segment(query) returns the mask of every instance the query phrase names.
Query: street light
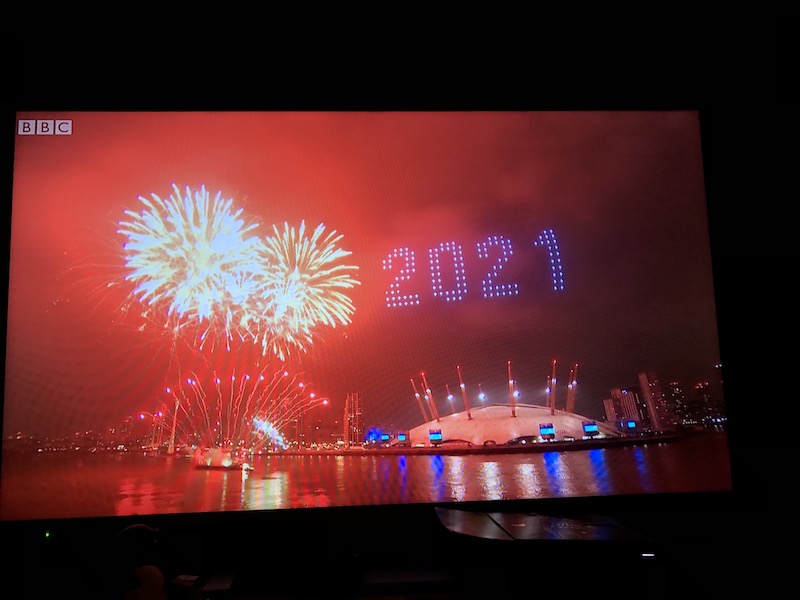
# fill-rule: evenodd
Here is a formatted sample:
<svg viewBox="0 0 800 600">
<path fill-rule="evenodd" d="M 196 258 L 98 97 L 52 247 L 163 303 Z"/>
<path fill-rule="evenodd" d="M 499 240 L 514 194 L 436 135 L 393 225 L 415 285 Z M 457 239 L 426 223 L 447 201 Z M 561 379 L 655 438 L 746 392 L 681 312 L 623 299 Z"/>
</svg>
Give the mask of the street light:
<svg viewBox="0 0 800 600">
<path fill-rule="evenodd" d="M 450 384 L 445 384 L 446 390 L 446 397 L 450 404 L 451 412 L 455 412 L 454 406 L 453 403 L 455 399 L 454 395 L 450 392 L 449 385 Z"/>
<path fill-rule="evenodd" d="M 486 394 L 482 391 L 480 382 L 478 385 L 478 397 L 481 402 L 483 402 L 486 398 Z"/>
</svg>

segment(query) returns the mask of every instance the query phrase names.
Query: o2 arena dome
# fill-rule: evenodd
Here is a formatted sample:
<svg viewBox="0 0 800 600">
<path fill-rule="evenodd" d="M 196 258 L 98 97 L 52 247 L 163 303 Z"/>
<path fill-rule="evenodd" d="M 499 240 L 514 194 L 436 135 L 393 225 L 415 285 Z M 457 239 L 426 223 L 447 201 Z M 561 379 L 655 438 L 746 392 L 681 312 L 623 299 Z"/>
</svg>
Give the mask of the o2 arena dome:
<svg viewBox="0 0 800 600">
<path fill-rule="evenodd" d="M 493 404 L 447 415 L 420 425 L 409 430 L 407 443 L 411 446 L 457 445 L 486 446 L 525 443 L 548 440 L 579 440 L 587 438 L 621 437 L 622 431 L 608 423 L 598 422 L 578 414 L 557 409 L 553 411 L 547 406 L 523 404 L 516 404 L 512 409 L 511 405 Z"/>
</svg>

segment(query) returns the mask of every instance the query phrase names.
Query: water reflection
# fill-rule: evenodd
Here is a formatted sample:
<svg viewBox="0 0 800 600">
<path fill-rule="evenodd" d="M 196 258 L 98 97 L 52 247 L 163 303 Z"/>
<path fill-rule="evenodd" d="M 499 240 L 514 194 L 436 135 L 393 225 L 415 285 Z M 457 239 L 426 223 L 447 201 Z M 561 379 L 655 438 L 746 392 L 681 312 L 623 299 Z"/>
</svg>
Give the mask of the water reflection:
<svg viewBox="0 0 800 600">
<path fill-rule="evenodd" d="M 546 468 L 546 472 L 548 476 L 548 485 L 554 492 L 558 496 L 563 496 L 568 492 L 565 484 L 568 478 L 568 474 L 561 460 L 561 454 L 553 452 L 546 452 L 543 456 Z"/>
<path fill-rule="evenodd" d="M 513 479 L 517 490 L 516 497 L 537 498 L 542 495 L 542 485 L 540 481 L 539 474 L 534 464 L 528 462 L 515 465 Z"/>
<path fill-rule="evenodd" d="M 727 439 L 713 435 L 699 439 L 634 447 L 612 447 L 584 451 L 481 455 L 306 455 L 295 456 L 269 455 L 254 457 L 252 472 L 196 469 L 188 459 L 100 453 L 78 457 L 63 452 L 47 456 L 23 455 L 4 461 L 0 503 L 3 519 L 38 519 L 193 512 L 260 510 L 379 504 L 444 502 L 646 493 L 669 491 L 711 491 L 731 489 Z"/>
<path fill-rule="evenodd" d="M 398 470 L 400 477 L 400 481 L 402 489 L 405 490 L 407 486 L 408 482 L 408 475 L 407 460 L 406 456 L 400 456 L 398 462 Z"/>
<path fill-rule="evenodd" d="M 587 452 L 587 456 L 589 460 L 595 484 L 595 493 L 601 495 L 607 495 L 611 493 L 612 489 L 607 477 L 607 470 L 605 460 L 605 451 L 602 449 L 594 449 Z"/>
<path fill-rule="evenodd" d="M 650 476 L 649 464 L 648 464 L 645 447 L 635 447 L 632 449 L 636 467 L 636 472 L 640 477 L 639 481 L 642 487 L 643 491 L 648 492 L 654 491 L 652 482 Z"/>
<path fill-rule="evenodd" d="M 286 473 L 278 471 L 264 474 L 261 478 L 257 477 L 249 477 L 250 483 L 246 488 L 246 509 L 257 509 L 261 507 L 273 509 L 287 508 L 284 500 L 288 494 L 288 481 Z"/>
<path fill-rule="evenodd" d="M 467 492 L 466 480 L 465 459 L 461 456 L 454 456 L 447 464 L 447 471 L 446 475 L 450 488 L 450 501 L 465 501 Z"/>
<path fill-rule="evenodd" d="M 488 462 L 483 462 L 478 469 L 477 475 L 483 497 L 488 500 L 496 500 L 504 498 L 504 490 L 498 462 L 492 461 Z"/>
<path fill-rule="evenodd" d="M 154 501 L 158 491 L 154 484 L 148 481 L 142 482 L 132 479 L 122 481 L 119 490 L 120 501 L 117 502 L 116 511 L 117 515 L 140 515 L 153 514 L 158 512 L 156 505 Z"/>
<path fill-rule="evenodd" d="M 431 492 L 427 500 L 433 502 L 448 499 L 450 495 L 448 483 L 444 475 L 444 461 L 443 457 L 438 455 L 429 457 L 428 466 L 430 475 L 432 480 L 430 487 Z"/>
</svg>

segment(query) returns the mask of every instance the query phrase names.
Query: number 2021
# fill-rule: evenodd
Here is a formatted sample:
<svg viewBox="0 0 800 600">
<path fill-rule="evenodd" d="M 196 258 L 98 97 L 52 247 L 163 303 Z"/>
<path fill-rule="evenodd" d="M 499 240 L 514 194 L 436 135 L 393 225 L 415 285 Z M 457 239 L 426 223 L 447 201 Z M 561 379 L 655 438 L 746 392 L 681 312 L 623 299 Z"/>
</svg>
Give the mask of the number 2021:
<svg viewBox="0 0 800 600">
<path fill-rule="evenodd" d="M 433 297 L 449 302 L 462 300 L 468 292 L 466 273 L 462 245 L 455 242 L 442 242 L 437 246 L 429 249 L 430 280 Z M 476 243 L 477 259 L 488 262 L 488 269 L 484 274 L 481 283 L 481 291 L 483 298 L 511 296 L 519 295 L 519 284 L 511 282 L 503 282 L 500 274 L 513 254 L 513 247 L 510 238 L 495 235 Z M 415 252 L 407 247 L 393 249 L 383 261 L 383 270 L 397 272 L 385 293 L 387 308 L 420 304 L 420 295 L 416 293 L 405 293 L 403 289 L 410 281 L 416 273 L 416 261 Z M 551 229 L 544 229 L 533 242 L 533 246 L 540 247 L 547 252 L 550 264 L 552 287 L 554 291 L 564 291 L 564 276 L 560 252 L 555 232 Z M 442 262 L 452 265 L 452 286 L 445 288 L 442 283 Z"/>
</svg>

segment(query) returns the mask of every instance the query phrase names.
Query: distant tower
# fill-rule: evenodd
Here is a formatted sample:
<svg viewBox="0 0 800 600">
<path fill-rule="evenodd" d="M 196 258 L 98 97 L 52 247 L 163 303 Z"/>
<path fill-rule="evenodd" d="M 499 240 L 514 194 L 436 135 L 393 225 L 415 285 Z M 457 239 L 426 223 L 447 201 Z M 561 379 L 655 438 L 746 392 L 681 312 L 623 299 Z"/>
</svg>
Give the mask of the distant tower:
<svg viewBox="0 0 800 600">
<path fill-rule="evenodd" d="M 576 362 L 571 370 L 569 379 L 566 406 L 566 411 L 573 413 L 575 412 L 575 397 L 577 385 L 577 375 L 578 365 Z"/>
<path fill-rule="evenodd" d="M 677 425 L 681 425 L 689 421 L 688 405 L 685 391 L 682 385 L 677 381 L 669 381 L 664 392 L 667 411 L 671 416 L 673 424 Z"/>
<path fill-rule="evenodd" d="M 412 387 L 414 391 L 414 395 L 417 402 L 422 415 L 423 422 L 429 421 L 428 414 L 426 413 L 425 406 L 422 401 L 422 395 L 420 394 L 415 382 L 412 377 L 410 380 Z"/>
<path fill-rule="evenodd" d="M 361 444 L 364 439 L 364 432 L 361 394 L 355 393 L 347 395 L 345 402 L 343 424 L 344 422 L 343 440 L 346 447 L 350 447 L 356 444 Z"/>
<path fill-rule="evenodd" d="M 691 402 L 697 420 L 701 421 L 718 418 L 724 415 L 724 409 L 721 403 L 714 398 L 711 385 L 707 382 L 699 382 L 694 385 L 694 396 Z"/>
<path fill-rule="evenodd" d="M 465 409 L 466 415 L 467 413 L 468 420 L 472 420 L 471 412 L 469 407 L 468 398 L 466 391 L 466 388 L 460 368 L 460 366 L 456 366 L 457 371 L 459 380 L 459 384 L 461 391 Z"/>
<path fill-rule="evenodd" d="M 509 396 L 509 400 L 511 408 L 511 416 L 516 418 L 515 393 L 514 384 L 514 380 L 512 376 L 511 367 L 511 360 L 507 361 L 508 377 Z"/>
<path fill-rule="evenodd" d="M 547 404 L 550 410 L 551 415 L 555 414 L 555 388 L 557 380 L 555 374 L 556 363 L 556 359 L 554 357 L 552 360 L 552 367 L 551 374 L 547 380 L 547 386 L 546 390 L 548 395 L 547 400 Z"/>
<path fill-rule="evenodd" d="M 643 373 L 639 373 L 638 376 L 640 389 L 642 396 L 649 418 L 651 428 L 655 431 L 661 431 L 665 429 L 666 419 L 666 405 L 665 400 L 660 388 L 660 385 L 656 377 L 651 374 Z"/>
<path fill-rule="evenodd" d="M 613 411 L 619 420 L 633 420 L 637 422 L 642 422 L 642 416 L 639 410 L 639 400 L 638 395 L 634 389 L 611 388 L 611 402 L 613 406 Z M 607 414 L 611 411 L 606 409 Z"/>
<path fill-rule="evenodd" d="M 621 419 L 621 418 L 617 411 L 615 404 L 614 398 L 608 398 L 603 400 L 603 404 L 606 421 L 612 423 L 618 423 Z"/>
<path fill-rule="evenodd" d="M 424 388 L 425 392 L 425 398 L 426 398 L 432 415 L 434 419 L 438 422 L 440 419 L 435 403 L 432 392 L 428 383 L 424 372 L 422 372 L 421 375 Z"/>
</svg>

